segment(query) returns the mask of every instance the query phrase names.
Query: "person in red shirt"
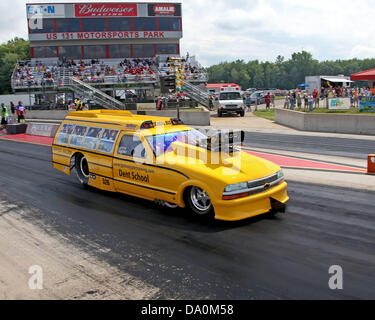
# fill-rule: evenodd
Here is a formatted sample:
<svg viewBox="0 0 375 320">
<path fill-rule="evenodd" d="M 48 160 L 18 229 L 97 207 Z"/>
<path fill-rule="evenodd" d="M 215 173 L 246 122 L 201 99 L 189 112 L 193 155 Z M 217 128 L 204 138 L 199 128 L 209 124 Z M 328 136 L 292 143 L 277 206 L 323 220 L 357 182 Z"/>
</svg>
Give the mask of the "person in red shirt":
<svg viewBox="0 0 375 320">
<path fill-rule="evenodd" d="M 265 96 L 266 109 L 268 110 L 270 109 L 271 97 L 270 93 L 268 92 Z"/>
<path fill-rule="evenodd" d="M 319 108 L 319 94 L 317 89 L 315 88 L 312 94 L 314 102 L 314 108 Z"/>
</svg>

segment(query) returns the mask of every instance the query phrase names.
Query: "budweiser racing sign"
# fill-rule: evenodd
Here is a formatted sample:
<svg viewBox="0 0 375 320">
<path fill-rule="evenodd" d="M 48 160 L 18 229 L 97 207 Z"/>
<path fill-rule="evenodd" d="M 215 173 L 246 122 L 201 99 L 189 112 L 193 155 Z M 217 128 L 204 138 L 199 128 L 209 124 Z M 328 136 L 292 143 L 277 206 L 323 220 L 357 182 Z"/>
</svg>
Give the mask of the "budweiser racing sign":
<svg viewBox="0 0 375 320">
<path fill-rule="evenodd" d="M 84 4 L 75 4 L 75 17 L 116 17 L 133 16 L 137 16 L 137 4 L 133 3 L 105 3 L 107 4 L 101 3 L 88 3 Z"/>
<path fill-rule="evenodd" d="M 174 15 L 176 11 L 176 9 L 174 5 L 162 4 L 156 4 L 155 6 L 154 4 L 153 10 L 156 15 Z"/>
</svg>

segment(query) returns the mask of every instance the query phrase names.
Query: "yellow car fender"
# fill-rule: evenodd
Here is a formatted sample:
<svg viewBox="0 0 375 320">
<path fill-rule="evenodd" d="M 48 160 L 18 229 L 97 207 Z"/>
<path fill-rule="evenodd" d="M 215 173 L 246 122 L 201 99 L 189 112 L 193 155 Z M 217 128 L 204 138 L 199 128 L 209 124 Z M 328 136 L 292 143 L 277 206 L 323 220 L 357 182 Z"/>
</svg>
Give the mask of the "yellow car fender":
<svg viewBox="0 0 375 320">
<path fill-rule="evenodd" d="M 178 203 L 176 204 L 185 209 L 184 193 L 186 189 L 186 188 L 196 186 L 194 187 L 198 187 L 202 189 L 207 193 L 210 198 L 213 205 L 215 206 L 216 200 L 213 190 L 206 184 L 201 181 L 197 180 L 189 180 L 180 185 L 177 191 L 177 199 Z"/>
</svg>

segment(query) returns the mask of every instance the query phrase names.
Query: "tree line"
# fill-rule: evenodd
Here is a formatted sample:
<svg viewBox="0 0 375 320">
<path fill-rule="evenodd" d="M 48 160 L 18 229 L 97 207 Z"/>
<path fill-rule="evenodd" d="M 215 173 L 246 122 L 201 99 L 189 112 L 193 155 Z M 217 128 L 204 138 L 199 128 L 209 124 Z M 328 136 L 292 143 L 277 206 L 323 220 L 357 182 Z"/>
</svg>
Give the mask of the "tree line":
<svg viewBox="0 0 375 320">
<path fill-rule="evenodd" d="M 356 59 L 329 61 L 319 61 L 313 58 L 312 54 L 305 51 L 292 53 L 290 60 L 285 60 L 285 58 L 279 55 L 274 62 L 260 62 L 257 60 L 253 60 L 246 63 L 244 60 L 238 60 L 231 62 L 224 62 L 207 68 L 209 76 L 209 82 L 214 83 L 226 82 L 240 84 L 243 89 L 252 88 L 264 88 L 295 89 L 297 85 L 305 82 L 305 76 L 322 75 L 342 75 L 349 76 L 354 73 L 370 69 L 375 68 L 375 59 Z M 365 82 L 358 82 L 354 85 L 364 86 Z"/>
<path fill-rule="evenodd" d="M 12 93 L 11 84 L 11 77 L 18 59 L 25 60 L 30 59 L 30 50 L 29 41 L 17 37 L 5 43 L 0 45 L 0 94 L 8 94 Z"/>
</svg>

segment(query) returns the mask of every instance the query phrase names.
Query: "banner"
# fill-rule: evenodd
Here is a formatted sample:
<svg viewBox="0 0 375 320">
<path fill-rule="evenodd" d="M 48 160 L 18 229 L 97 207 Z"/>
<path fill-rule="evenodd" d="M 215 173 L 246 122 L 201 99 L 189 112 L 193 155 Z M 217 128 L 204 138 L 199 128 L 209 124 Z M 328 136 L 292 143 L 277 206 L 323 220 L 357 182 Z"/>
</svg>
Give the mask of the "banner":
<svg viewBox="0 0 375 320">
<path fill-rule="evenodd" d="M 48 5 L 27 5 L 27 16 L 29 19 L 32 18 L 36 18 L 40 17 L 45 18 L 64 18 L 65 16 L 65 8 L 64 4 L 52 4 Z"/>
<path fill-rule="evenodd" d="M 341 110 L 350 109 L 350 99 L 336 98 L 332 98 L 334 99 L 329 99 L 329 110 Z"/>
<path fill-rule="evenodd" d="M 168 3 L 166 4 L 148 4 L 148 15 L 151 16 L 181 16 L 181 4 L 174 4 Z"/>
<path fill-rule="evenodd" d="M 375 97 L 360 97 L 360 112 L 375 112 Z"/>
<path fill-rule="evenodd" d="M 92 40 L 115 39 L 177 39 L 182 37 L 182 33 L 179 31 L 121 31 L 117 32 L 115 31 L 113 32 L 90 32 L 68 33 L 56 33 L 34 34 L 29 34 L 29 40 L 34 41 L 62 40 Z"/>
<path fill-rule="evenodd" d="M 134 17 L 138 15 L 137 8 L 137 3 L 92 3 L 90 4 L 75 4 L 75 17 L 130 17 L 128 16 Z"/>
</svg>

